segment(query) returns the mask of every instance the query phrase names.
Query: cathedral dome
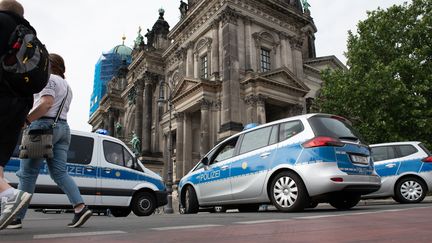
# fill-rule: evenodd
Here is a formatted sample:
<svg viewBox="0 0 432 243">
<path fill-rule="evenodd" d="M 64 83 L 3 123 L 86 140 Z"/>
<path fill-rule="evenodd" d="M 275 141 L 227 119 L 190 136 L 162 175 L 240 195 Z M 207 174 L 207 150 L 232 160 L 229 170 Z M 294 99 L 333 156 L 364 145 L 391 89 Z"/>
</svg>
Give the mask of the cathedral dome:
<svg viewBox="0 0 432 243">
<path fill-rule="evenodd" d="M 123 56 L 130 56 L 132 52 L 132 49 L 128 47 L 123 44 L 122 45 L 118 45 L 111 49 L 108 53 L 113 54 L 117 54 Z"/>
</svg>

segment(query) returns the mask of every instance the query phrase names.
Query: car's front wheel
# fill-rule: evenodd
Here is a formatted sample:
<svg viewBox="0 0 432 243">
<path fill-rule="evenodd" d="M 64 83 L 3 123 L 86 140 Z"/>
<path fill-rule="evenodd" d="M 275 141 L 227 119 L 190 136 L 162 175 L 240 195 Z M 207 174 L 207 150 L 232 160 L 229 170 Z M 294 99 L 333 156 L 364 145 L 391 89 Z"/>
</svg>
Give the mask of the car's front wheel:
<svg viewBox="0 0 432 243">
<path fill-rule="evenodd" d="M 361 196 L 359 195 L 352 195 L 348 194 L 346 195 L 341 195 L 335 196 L 329 200 L 329 204 L 335 208 L 339 210 L 347 210 L 357 205 L 361 198 Z"/>
<path fill-rule="evenodd" d="M 185 193 L 184 206 L 184 213 L 187 214 L 194 214 L 198 213 L 199 209 L 199 205 L 197 197 L 194 189 L 192 186 L 188 186 L 186 189 Z"/>
<path fill-rule="evenodd" d="M 154 195 L 149 192 L 140 192 L 134 196 L 132 203 L 132 210 L 136 216 L 148 216 L 152 214 L 156 208 L 156 201 Z"/>
<path fill-rule="evenodd" d="M 395 191 L 395 196 L 398 202 L 403 203 L 418 203 L 422 201 L 425 197 L 427 192 L 426 187 L 423 182 L 419 179 L 414 177 L 408 177 L 401 180 L 396 184 Z"/>
<path fill-rule="evenodd" d="M 276 208 L 280 211 L 287 212 L 302 211 L 309 203 L 309 197 L 305 186 L 301 178 L 296 174 L 289 171 L 285 171 L 278 174 L 272 181 L 270 189 L 270 197 L 272 202 Z"/>
</svg>

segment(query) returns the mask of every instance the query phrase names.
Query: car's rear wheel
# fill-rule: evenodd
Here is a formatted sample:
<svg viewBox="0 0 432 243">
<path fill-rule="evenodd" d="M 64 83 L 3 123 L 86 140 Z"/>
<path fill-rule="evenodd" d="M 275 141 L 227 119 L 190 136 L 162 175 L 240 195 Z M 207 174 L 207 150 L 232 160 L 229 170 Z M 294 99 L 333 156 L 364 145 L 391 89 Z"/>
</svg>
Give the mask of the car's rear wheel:
<svg viewBox="0 0 432 243">
<path fill-rule="evenodd" d="M 341 195 L 335 196 L 330 199 L 329 202 L 330 205 L 339 210 L 347 210 L 357 205 L 361 198 L 360 199 L 360 195 L 353 195 L 347 194 L 343 194 Z"/>
<path fill-rule="evenodd" d="M 127 207 L 129 208 L 111 208 L 110 211 L 111 215 L 115 217 L 127 217 L 131 212 L 131 208 Z"/>
<path fill-rule="evenodd" d="M 425 184 L 419 179 L 414 177 L 408 177 L 401 180 L 396 184 L 395 193 L 395 198 L 396 196 L 398 202 L 403 203 L 417 203 L 421 202 L 425 198 L 427 191 Z"/>
<path fill-rule="evenodd" d="M 239 212 L 257 212 L 259 210 L 259 206 L 261 205 L 252 204 L 250 205 L 242 205 L 238 207 Z"/>
<path fill-rule="evenodd" d="M 149 192 L 139 192 L 139 193 L 135 195 L 132 201 L 132 210 L 136 216 L 148 216 L 152 214 L 156 208 L 156 201 L 154 195 Z"/>
<path fill-rule="evenodd" d="M 270 189 L 270 197 L 272 202 L 277 209 L 284 212 L 302 211 L 309 203 L 309 197 L 305 186 L 301 178 L 296 174 L 289 171 L 285 171 L 278 174 L 272 181 Z"/>
<path fill-rule="evenodd" d="M 190 186 L 189 185 L 186 189 L 185 193 L 184 206 L 184 213 L 187 214 L 194 214 L 198 213 L 199 209 L 198 199 L 197 198 L 194 188 Z"/>
</svg>

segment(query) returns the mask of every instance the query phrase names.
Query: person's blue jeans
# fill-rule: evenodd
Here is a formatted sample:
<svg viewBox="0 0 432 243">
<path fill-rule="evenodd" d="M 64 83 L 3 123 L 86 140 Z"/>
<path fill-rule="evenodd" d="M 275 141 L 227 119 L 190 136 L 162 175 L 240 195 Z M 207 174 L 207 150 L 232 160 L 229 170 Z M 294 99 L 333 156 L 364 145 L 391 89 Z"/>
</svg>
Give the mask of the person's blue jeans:
<svg viewBox="0 0 432 243">
<path fill-rule="evenodd" d="M 63 191 L 67 195 L 69 200 L 74 207 L 84 202 L 77 186 L 73 179 L 67 174 L 67 151 L 68 153 L 71 138 L 70 129 L 67 123 L 68 122 L 58 121 L 53 131 L 53 159 L 48 159 L 47 164 L 50 176 L 54 181 Z M 18 189 L 22 190 L 29 193 L 34 193 L 36 181 L 39 173 L 40 166 L 44 159 L 21 159 L 20 168 L 17 174 L 19 181 Z M 52 126 L 53 120 L 51 119 L 40 119 L 31 123 L 31 125 L 26 129 L 46 129 Z M 28 208 L 23 208 L 16 216 L 17 219 L 23 219 Z"/>
</svg>

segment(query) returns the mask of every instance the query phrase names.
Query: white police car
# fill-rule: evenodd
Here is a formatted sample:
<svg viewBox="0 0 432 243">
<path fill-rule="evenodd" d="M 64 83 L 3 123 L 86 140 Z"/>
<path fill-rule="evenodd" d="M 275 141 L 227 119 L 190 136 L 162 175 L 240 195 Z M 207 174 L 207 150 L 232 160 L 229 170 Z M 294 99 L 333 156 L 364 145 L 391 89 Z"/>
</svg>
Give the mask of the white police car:
<svg viewBox="0 0 432 243">
<path fill-rule="evenodd" d="M 360 137 L 345 118 L 326 114 L 308 114 L 276 121 L 241 132 L 223 141 L 216 146 L 186 175 L 179 181 L 179 199 L 181 212 L 188 213 L 197 213 L 200 207 L 222 206 L 226 208 L 238 208 L 240 212 L 257 211 L 260 204 L 273 203 L 279 211 L 298 211 L 308 207 L 313 207 L 322 202 L 328 202 L 333 206 L 339 209 L 349 209 L 358 203 L 361 195 L 373 192 L 380 188 L 380 179 L 375 173 L 368 146 L 363 143 Z"/>
<path fill-rule="evenodd" d="M 393 143 L 387 143 L 370 145 L 375 165 L 376 171 L 382 179 L 382 185 L 379 190 L 371 194 L 365 195 L 364 198 L 374 198 L 393 197 L 394 200 L 401 203 L 417 203 L 422 201 L 425 197 L 428 191 L 432 191 L 432 155 L 421 142 L 397 142 Z"/>
<path fill-rule="evenodd" d="M 71 142 L 68 154 L 68 172 L 73 178 L 80 190 L 85 203 L 92 209 L 110 209 L 112 216 L 125 217 L 132 211 L 138 216 L 147 216 L 153 213 L 156 207 L 165 205 L 167 201 L 167 194 L 161 177 L 143 166 L 142 162 L 135 158 L 127 146 L 121 141 L 112 137 L 94 133 L 71 131 Z M 30 208 L 70 208 L 71 206 L 67 197 L 49 176 L 47 166 L 44 162 L 41 167 L 34 194 L 31 201 Z M 5 177 L 14 187 L 20 182 L 16 174 L 20 165 L 17 146 L 13 156 L 5 168 Z"/>
</svg>

